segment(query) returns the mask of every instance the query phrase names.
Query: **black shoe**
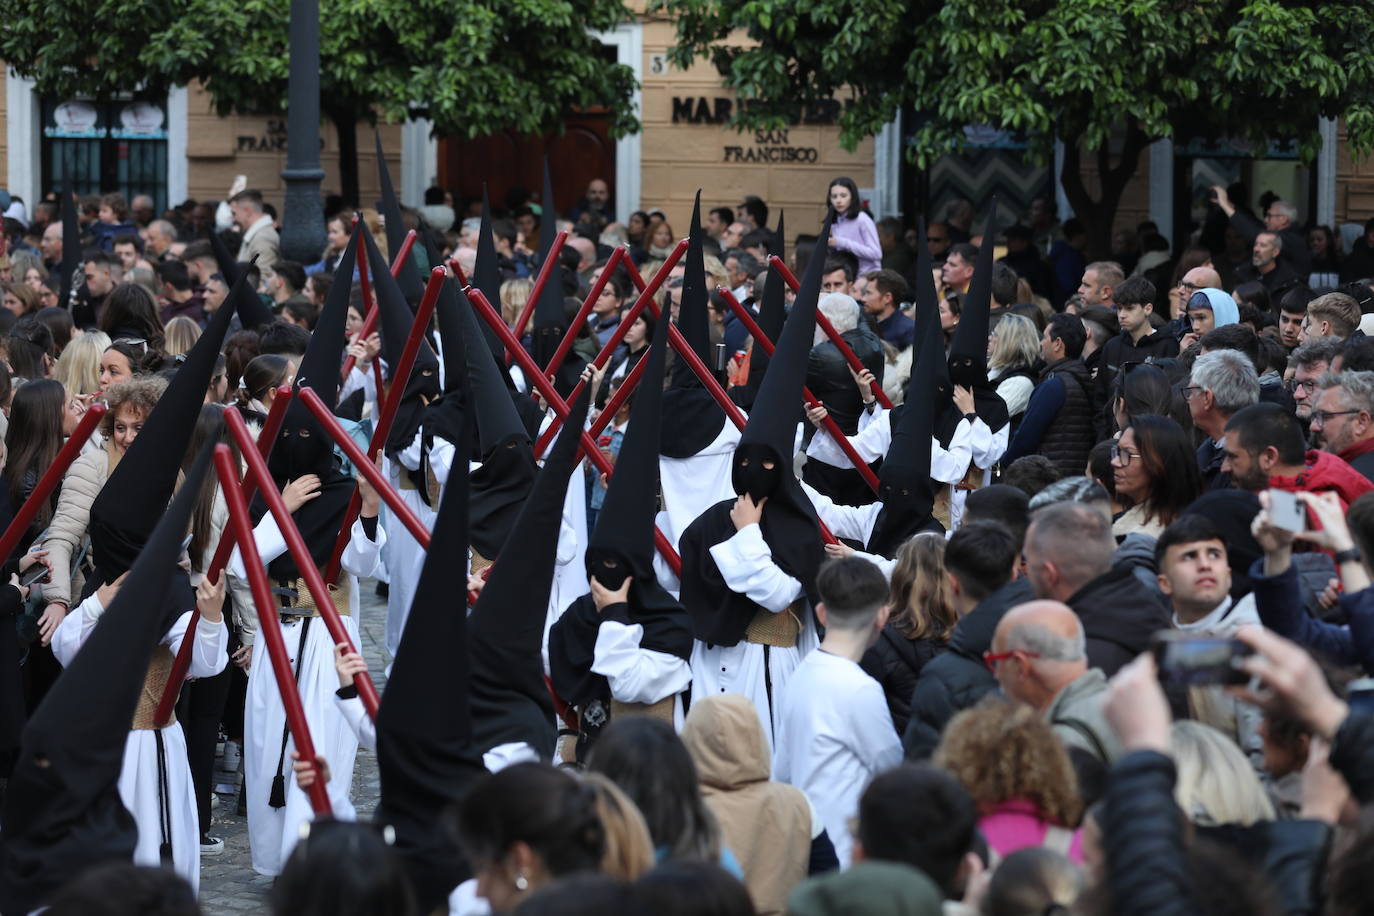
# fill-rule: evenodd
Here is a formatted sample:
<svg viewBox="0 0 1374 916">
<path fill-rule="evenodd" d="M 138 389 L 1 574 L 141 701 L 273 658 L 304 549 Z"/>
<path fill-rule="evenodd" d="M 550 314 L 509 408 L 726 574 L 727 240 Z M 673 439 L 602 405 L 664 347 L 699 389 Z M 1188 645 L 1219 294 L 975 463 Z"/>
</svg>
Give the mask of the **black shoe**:
<svg viewBox="0 0 1374 916">
<path fill-rule="evenodd" d="M 378 581 L 375 588 L 375 593 L 377 597 L 386 598 L 389 596 L 389 583 Z"/>
</svg>

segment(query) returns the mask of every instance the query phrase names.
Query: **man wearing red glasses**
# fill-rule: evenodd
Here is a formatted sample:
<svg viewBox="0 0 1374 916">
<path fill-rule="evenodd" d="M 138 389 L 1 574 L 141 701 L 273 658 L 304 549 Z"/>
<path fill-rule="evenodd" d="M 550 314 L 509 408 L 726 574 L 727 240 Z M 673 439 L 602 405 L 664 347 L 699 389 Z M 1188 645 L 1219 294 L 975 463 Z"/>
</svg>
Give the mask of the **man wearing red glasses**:
<svg viewBox="0 0 1374 916">
<path fill-rule="evenodd" d="M 1102 711 L 1109 686 L 1102 670 L 1088 666 L 1085 634 L 1078 616 L 1066 605 L 1056 601 L 1032 601 L 1010 609 L 997 626 L 990 651 L 984 653 L 984 659 L 1004 693 L 1013 700 L 1039 710 L 1068 749 L 1080 749 L 1109 766 L 1120 754 L 1120 746 Z"/>
</svg>

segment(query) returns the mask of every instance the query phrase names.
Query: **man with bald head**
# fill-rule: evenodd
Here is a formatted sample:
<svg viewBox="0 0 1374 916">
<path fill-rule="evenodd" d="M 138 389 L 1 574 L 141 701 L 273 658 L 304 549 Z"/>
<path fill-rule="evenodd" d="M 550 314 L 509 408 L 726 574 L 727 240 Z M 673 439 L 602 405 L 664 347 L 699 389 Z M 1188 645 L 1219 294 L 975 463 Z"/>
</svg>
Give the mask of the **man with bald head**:
<svg viewBox="0 0 1374 916">
<path fill-rule="evenodd" d="M 1089 667 L 1083 625 L 1072 609 L 1058 601 L 1038 600 L 1012 607 L 997 625 L 990 651 L 984 656 L 1003 692 L 1012 700 L 1029 705 L 1041 712 L 1064 744 L 1070 749 L 1079 748 L 1109 766 L 1120 754 L 1120 746 L 1102 711 L 1108 687 L 1101 669 Z"/>
</svg>

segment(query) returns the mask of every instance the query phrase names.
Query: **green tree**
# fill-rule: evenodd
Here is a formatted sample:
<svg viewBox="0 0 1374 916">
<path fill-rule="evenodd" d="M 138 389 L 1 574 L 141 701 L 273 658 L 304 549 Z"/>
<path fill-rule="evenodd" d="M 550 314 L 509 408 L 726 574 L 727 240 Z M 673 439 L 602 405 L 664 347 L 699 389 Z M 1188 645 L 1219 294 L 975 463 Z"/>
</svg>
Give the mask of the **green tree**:
<svg viewBox="0 0 1374 916">
<path fill-rule="evenodd" d="M 1374 6 L 1363 0 L 895 0 L 659 0 L 678 25 L 674 64 L 685 67 L 700 56 L 712 62 L 746 103 L 735 108 L 737 125 L 760 129 L 794 123 L 804 106 L 842 97 L 841 138 L 848 147 L 877 132 L 903 109 L 917 113 L 907 157 L 921 168 L 962 148 L 968 125 L 988 125 L 1022 134 L 1043 162 L 1058 136 L 1067 144 L 1061 179 L 1070 202 L 1097 244 L 1106 247 L 1118 202 L 1145 146 L 1156 139 L 1243 137 L 1257 142 L 1294 140 L 1309 161 L 1320 147 L 1318 117 L 1344 117 L 1351 142 L 1362 152 L 1374 147 Z M 1095 199 L 1080 178 L 1081 155 L 1095 155 L 1103 179 Z"/>
<path fill-rule="evenodd" d="M 618 137 L 640 128 L 630 103 L 636 85 L 630 68 L 607 62 L 590 30 L 608 30 L 631 17 L 621 0 L 466 0 L 457 4 L 430 0 L 321 0 L 321 110 L 339 129 L 342 192 L 356 201 L 358 188 L 355 128 L 359 123 L 418 116 L 433 119 L 438 135 L 478 137 L 506 128 L 529 133 L 556 130 L 569 108 L 605 105 L 612 113 L 611 133 Z M 204 83 L 220 113 L 284 112 L 287 98 L 289 0 L 182 0 L 174 5 L 157 0 L 66 0 L 46 5 L 0 0 L 0 58 L 48 95 L 102 99 L 134 90 L 154 98 L 196 79 Z"/>
</svg>

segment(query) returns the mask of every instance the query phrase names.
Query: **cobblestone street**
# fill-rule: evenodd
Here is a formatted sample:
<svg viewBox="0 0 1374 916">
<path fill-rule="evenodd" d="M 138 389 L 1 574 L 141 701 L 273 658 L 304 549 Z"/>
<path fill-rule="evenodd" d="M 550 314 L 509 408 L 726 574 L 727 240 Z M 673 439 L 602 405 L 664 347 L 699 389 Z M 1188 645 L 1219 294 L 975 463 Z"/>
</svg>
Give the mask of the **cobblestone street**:
<svg viewBox="0 0 1374 916">
<path fill-rule="evenodd" d="M 237 796 L 220 795 L 211 832 L 224 838 L 225 848 L 221 855 L 201 858 L 200 904 L 207 916 L 270 912 L 267 897 L 274 879 L 257 874 L 251 867 L 246 818 L 235 815 Z M 365 580 L 360 590 L 361 610 L 359 623 L 363 653 L 379 692 L 385 684 L 384 667 L 389 660 L 385 650 L 385 630 L 386 600 L 375 595 L 375 581 Z M 379 787 L 375 754 L 359 747 L 355 766 L 352 797 L 360 820 L 370 818 L 377 802 Z"/>
</svg>

